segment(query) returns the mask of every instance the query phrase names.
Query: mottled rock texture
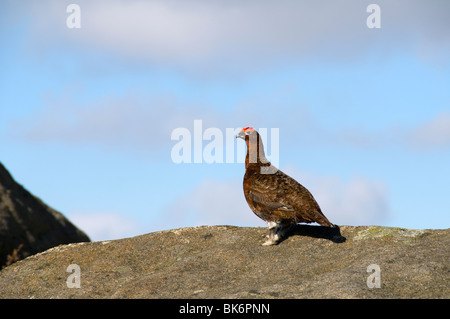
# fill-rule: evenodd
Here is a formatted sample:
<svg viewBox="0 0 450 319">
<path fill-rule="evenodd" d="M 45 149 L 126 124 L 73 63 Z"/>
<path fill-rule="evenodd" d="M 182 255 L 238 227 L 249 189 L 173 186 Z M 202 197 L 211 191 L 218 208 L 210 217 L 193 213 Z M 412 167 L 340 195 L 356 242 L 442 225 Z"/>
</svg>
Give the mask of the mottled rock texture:
<svg viewBox="0 0 450 319">
<path fill-rule="evenodd" d="M 135 237 L 110 241 L 62 245 L 27 258 L 0 271 L 0 297 L 5 298 L 449 298 L 449 262 L 450 230 L 414 230 L 373 226 L 342 226 L 340 230 L 346 240 L 335 240 L 336 234 L 330 234 L 325 226 L 297 225 L 286 239 L 276 246 L 260 246 L 268 230 L 261 228 L 243 228 L 231 226 L 204 226 L 155 232 Z M 380 267 L 381 288 L 368 288 L 367 279 L 372 273 L 367 271 L 367 267 L 373 263 Z M 70 264 L 77 264 L 80 268 L 80 288 L 68 288 L 67 281 L 73 282 L 73 273 L 65 272 Z"/>
</svg>

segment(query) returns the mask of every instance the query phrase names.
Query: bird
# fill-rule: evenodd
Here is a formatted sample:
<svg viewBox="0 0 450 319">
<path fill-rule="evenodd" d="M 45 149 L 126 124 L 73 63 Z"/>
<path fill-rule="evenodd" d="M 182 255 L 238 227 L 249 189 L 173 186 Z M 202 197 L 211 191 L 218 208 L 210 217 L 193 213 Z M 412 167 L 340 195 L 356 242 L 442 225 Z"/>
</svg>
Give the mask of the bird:
<svg viewBox="0 0 450 319">
<path fill-rule="evenodd" d="M 235 136 L 244 140 L 247 147 L 247 151 L 245 161 L 245 172 L 243 180 L 243 189 L 245 198 L 247 203 L 250 208 L 256 215 L 267 223 L 269 231 L 268 240 L 261 245 L 268 246 L 278 244 L 284 237 L 291 226 L 300 223 L 310 223 L 315 222 L 323 226 L 334 228 L 339 226 L 332 224 L 322 212 L 319 205 L 311 193 L 302 185 L 294 179 L 283 172 L 270 163 L 265 156 L 263 143 L 259 134 L 253 127 L 245 127 Z"/>
</svg>

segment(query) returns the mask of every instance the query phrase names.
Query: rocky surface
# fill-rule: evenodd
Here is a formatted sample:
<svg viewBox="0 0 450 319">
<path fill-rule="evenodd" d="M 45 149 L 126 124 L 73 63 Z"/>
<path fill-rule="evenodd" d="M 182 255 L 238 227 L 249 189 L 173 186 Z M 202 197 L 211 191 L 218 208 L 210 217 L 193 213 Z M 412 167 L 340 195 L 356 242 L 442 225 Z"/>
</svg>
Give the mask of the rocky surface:
<svg viewBox="0 0 450 319">
<path fill-rule="evenodd" d="M 16 182 L 4 166 L 0 162 L 0 267 L 11 262 L 48 249 L 63 244 L 89 241 L 89 237 L 76 227 L 66 218 L 62 214 L 48 206 L 38 198 L 34 196 L 22 186 Z"/>
<path fill-rule="evenodd" d="M 373 226 L 350 227 L 342 226 L 340 230 L 346 240 L 339 240 L 339 236 L 320 226 L 297 225 L 286 239 L 277 246 L 261 246 L 267 230 L 263 228 L 243 228 L 231 226 L 205 226 L 162 231 L 120 240 L 62 245 L 22 260 L 0 271 L 0 297 L 5 298 L 449 298 L 449 262 L 450 230 L 414 230 Z M 380 271 L 380 288 L 368 288 L 367 278 L 375 273 L 367 272 L 368 265 L 378 264 Z M 74 270 L 67 271 L 68 266 L 73 264 L 79 265 L 79 288 L 76 288 L 77 274 Z"/>
</svg>

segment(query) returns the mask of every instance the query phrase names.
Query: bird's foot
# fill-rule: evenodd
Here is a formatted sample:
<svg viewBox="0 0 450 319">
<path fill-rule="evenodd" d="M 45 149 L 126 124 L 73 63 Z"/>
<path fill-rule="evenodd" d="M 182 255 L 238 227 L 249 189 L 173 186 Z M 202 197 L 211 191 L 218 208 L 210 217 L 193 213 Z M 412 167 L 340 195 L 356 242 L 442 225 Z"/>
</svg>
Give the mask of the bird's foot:
<svg viewBox="0 0 450 319">
<path fill-rule="evenodd" d="M 268 239 L 261 245 L 264 246 L 268 246 L 275 245 L 279 243 L 280 238 L 278 234 L 274 234 L 276 235 L 267 235 Z"/>
<path fill-rule="evenodd" d="M 268 239 L 267 241 L 260 245 L 264 246 L 268 246 L 275 245 L 279 242 L 272 240 L 274 239 Z"/>
</svg>

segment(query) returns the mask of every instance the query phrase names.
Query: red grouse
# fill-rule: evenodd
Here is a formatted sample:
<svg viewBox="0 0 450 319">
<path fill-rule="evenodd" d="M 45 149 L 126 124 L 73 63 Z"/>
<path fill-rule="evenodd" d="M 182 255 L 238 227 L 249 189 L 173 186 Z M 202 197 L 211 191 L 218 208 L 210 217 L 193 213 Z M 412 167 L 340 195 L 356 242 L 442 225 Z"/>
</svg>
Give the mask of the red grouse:
<svg viewBox="0 0 450 319">
<path fill-rule="evenodd" d="M 259 217 L 268 223 L 269 231 L 268 240 L 262 245 L 271 245 L 278 244 L 285 234 L 290 226 L 299 223 L 308 223 L 315 222 L 321 225 L 331 227 L 337 227 L 330 222 L 322 212 L 318 204 L 310 192 L 298 182 L 275 167 L 265 158 L 264 149 L 259 133 L 253 127 L 247 127 L 242 129 L 236 137 L 244 139 L 247 146 L 247 152 L 245 162 L 245 173 L 243 181 L 243 188 L 246 201 L 253 212 Z"/>
</svg>

